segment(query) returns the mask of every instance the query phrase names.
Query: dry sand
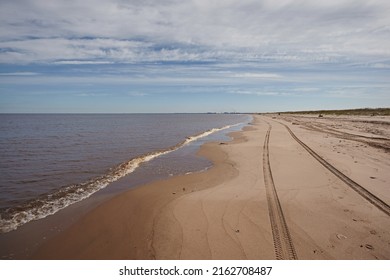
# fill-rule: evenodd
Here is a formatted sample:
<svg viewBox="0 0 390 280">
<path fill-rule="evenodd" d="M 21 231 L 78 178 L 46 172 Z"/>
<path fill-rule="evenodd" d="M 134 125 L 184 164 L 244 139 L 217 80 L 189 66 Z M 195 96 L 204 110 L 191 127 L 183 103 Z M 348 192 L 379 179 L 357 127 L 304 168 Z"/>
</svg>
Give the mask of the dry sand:
<svg viewBox="0 0 390 280">
<path fill-rule="evenodd" d="M 390 216 L 369 201 L 370 197 L 364 198 L 317 160 L 294 139 L 283 124 L 287 125 L 295 135 L 329 163 L 388 205 L 390 201 L 390 158 L 386 146 L 389 142 L 387 118 L 377 131 L 367 129 L 362 132 L 362 126 L 373 127 L 373 122 L 359 122 L 359 127 L 349 126 L 338 118 L 328 119 L 309 118 L 300 116 L 286 117 L 255 116 L 253 123 L 242 132 L 234 134 L 234 141 L 227 143 L 209 143 L 201 147 L 200 154 L 212 160 L 215 164 L 212 168 L 204 172 L 170 178 L 131 190 L 112 199 L 91 211 L 68 229 L 46 242 L 32 257 L 39 259 L 276 259 L 390 259 Z M 338 127 L 341 123 L 346 127 Z M 378 140 L 383 146 L 377 145 Z"/>
</svg>

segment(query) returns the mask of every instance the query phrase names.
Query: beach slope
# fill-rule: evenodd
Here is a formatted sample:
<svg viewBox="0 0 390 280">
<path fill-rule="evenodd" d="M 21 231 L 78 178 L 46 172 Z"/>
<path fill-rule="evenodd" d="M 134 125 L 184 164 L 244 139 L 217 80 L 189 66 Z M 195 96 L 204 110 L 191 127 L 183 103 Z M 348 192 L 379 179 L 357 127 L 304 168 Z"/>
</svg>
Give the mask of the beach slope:
<svg viewBox="0 0 390 280">
<path fill-rule="evenodd" d="M 363 150 L 354 139 L 340 139 L 336 133 L 332 134 L 323 131 L 310 129 L 298 120 L 256 115 L 252 124 L 242 131 L 233 134 L 234 141 L 223 143 L 209 143 L 202 146 L 198 154 L 211 159 L 215 165 L 207 171 L 179 176 L 159 181 L 131 190 L 112 199 L 95 208 L 66 230 L 44 243 L 32 257 L 38 259 L 390 259 L 390 215 L 371 201 L 375 197 L 384 203 L 384 209 L 389 203 L 389 157 L 381 147 L 367 145 Z M 329 164 L 372 194 L 365 198 L 311 154 L 302 143 L 307 145 Z M 334 152 L 335 143 L 343 143 L 345 154 Z"/>
</svg>

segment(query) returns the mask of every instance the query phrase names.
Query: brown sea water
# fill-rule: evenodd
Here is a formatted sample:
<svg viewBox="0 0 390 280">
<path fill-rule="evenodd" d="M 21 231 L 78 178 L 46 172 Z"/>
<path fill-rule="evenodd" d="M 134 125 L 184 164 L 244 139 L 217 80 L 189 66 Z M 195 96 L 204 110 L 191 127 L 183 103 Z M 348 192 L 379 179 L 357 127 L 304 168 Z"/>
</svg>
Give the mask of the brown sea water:
<svg viewBox="0 0 390 280">
<path fill-rule="evenodd" d="M 195 151 L 203 142 L 212 140 L 219 141 L 226 140 L 226 132 L 237 130 L 250 121 L 251 117 L 246 115 L 216 114 L 101 114 L 94 115 L 84 114 L 1 114 L 0 122 L 0 232 L 8 232 L 27 222 L 45 217 L 86 198 L 97 192 L 105 192 L 114 191 L 119 185 L 112 184 L 117 180 L 128 177 L 126 188 L 157 178 L 201 170 L 209 167 L 210 163 L 206 160 L 195 156 Z"/>
</svg>

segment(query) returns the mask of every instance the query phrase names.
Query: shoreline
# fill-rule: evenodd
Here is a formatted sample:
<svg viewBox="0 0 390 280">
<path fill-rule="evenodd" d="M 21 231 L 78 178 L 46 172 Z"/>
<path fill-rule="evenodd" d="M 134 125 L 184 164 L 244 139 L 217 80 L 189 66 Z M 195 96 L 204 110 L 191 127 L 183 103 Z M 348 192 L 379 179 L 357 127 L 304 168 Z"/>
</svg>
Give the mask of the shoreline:
<svg viewBox="0 0 390 280">
<path fill-rule="evenodd" d="M 185 153 L 179 156 L 183 158 L 190 157 L 197 161 L 204 161 L 205 168 L 200 169 L 192 167 L 190 171 L 174 174 L 155 174 L 151 177 L 145 177 L 147 174 L 148 165 L 142 166 L 134 172 L 110 184 L 110 188 L 104 188 L 87 198 L 69 206 L 53 214 L 41 219 L 34 220 L 22 225 L 15 230 L 0 234 L 0 259 L 30 259 L 33 252 L 43 244 L 71 226 L 81 218 L 97 207 L 101 204 L 111 199 L 128 191 L 156 181 L 167 179 L 175 176 L 201 172 L 208 169 L 213 164 L 205 157 L 199 156 L 197 152 L 203 144 L 212 141 L 231 141 L 229 134 L 236 132 L 237 123 L 234 125 L 229 125 L 227 132 L 223 132 L 226 127 L 220 128 L 215 128 L 190 137 L 175 146 L 168 149 L 174 151 L 156 159 L 159 160 L 168 156 L 168 160 L 174 160 L 169 156 L 173 155 L 178 156 L 177 153 Z M 208 140 L 203 140 L 203 136 L 210 138 L 209 134 L 217 135 Z M 240 129 L 248 124 L 242 123 Z M 162 152 L 158 150 L 156 153 Z M 147 160 L 146 164 L 150 164 Z"/>
<path fill-rule="evenodd" d="M 65 230 L 90 211 L 106 201 L 131 189 L 137 188 L 146 184 L 174 176 L 195 172 L 199 172 L 207 169 L 213 164 L 204 157 L 196 155 L 202 144 L 211 141 L 231 141 L 229 134 L 243 128 L 247 123 L 245 122 L 240 125 L 235 124 L 231 125 L 225 130 L 227 126 L 220 128 L 214 128 L 187 138 L 183 142 L 164 150 L 173 152 L 161 156 L 154 160 L 152 164 L 147 161 L 134 172 L 110 184 L 109 188 L 104 188 L 93 194 L 89 197 L 68 206 L 53 214 L 49 215 L 44 218 L 33 220 L 20 226 L 15 230 L 0 234 L 0 259 L 30 259 L 33 252 L 44 243 Z M 167 172 L 163 173 L 159 171 L 154 172 L 152 168 L 156 168 L 160 169 L 159 165 L 165 164 L 168 160 L 168 166 L 173 174 Z M 178 163 L 172 164 L 176 157 L 183 165 L 179 167 L 179 171 L 170 168 Z M 165 152 L 158 150 L 154 153 Z"/>
<path fill-rule="evenodd" d="M 232 165 L 227 159 L 227 154 L 219 147 L 222 145 L 229 145 L 224 142 L 210 142 L 202 145 L 196 155 L 205 157 L 213 163 L 212 167 L 204 171 L 170 177 L 163 179 L 129 190 L 114 197 L 90 211 L 74 224 L 38 249 L 33 255 L 32 259 L 119 259 L 155 259 L 151 247 L 150 240 L 153 229 L 153 217 L 159 213 L 155 208 L 160 208 L 171 201 L 191 192 L 202 190 L 236 175 L 236 171 Z M 123 244 L 123 236 L 115 238 L 118 232 L 123 232 L 123 226 L 119 220 L 128 220 L 132 224 L 124 226 L 132 228 L 130 236 Z M 84 245 L 91 236 L 106 244 L 110 244 L 110 248 L 94 248 L 90 244 L 86 249 Z M 229 134 L 233 139 L 229 144 L 237 143 L 243 140 L 240 132 L 233 132 Z M 116 220 L 112 225 L 101 224 L 101 220 L 110 223 L 112 216 L 116 216 Z M 114 239 L 119 240 L 114 249 L 112 243 Z M 123 253 L 121 249 L 126 247 L 131 249 Z M 104 232 L 103 228 L 109 229 L 110 233 Z M 122 207 L 127 207 L 124 214 Z M 113 253 L 108 255 L 106 249 Z M 61 253 L 53 255 L 53 251 Z M 76 253 L 73 249 L 81 250 Z M 67 244 L 73 244 L 70 248 Z M 137 228 L 136 224 L 141 225 Z"/>
<path fill-rule="evenodd" d="M 164 172 L 155 172 L 151 169 L 148 174 L 140 175 L 137 179 L 136 175 L 141 170 L 141 166 L 148 166 L 150 161 L 157 162 L 160 158 L 169 157 L 179 152 L 184 150 L 193 144 L 198 147 L 203 140 L 211 135 L 220 133 L 224 131 L 235 131 L 235 128 L 244 126 L 246 122 L 242 122 L 213 128 L 189 135 L 182 139 L 177 143 L 156 148 L 142 153 L 136 154 L 128 159 L 119 160 L 110 166 L 106 166 L 103 171 L 88 178 L 77 180 L 71 183 L 65 184 L 62 187 L 25 200 L 21 202 L 15 198 L 9 205 L 3 206 L 5 210 L 0 213 L 0 234 L 11 232 L 30 222 L 43 219 L 69 207 L 76 203 L 79 203 L 98 193 L 105 193 L 118 192 L 115 188 L 116 182 L 132 175 L 134 182 L 126 185 L 126 189 L 132 186 L 136 186 L 150 182 L 150 178 L 160 179 L 166 176 L 168 171 Z M 175 175 L 184 173 L 185 168 L 189 172 L 201 170 L 197 164 L 196 160 L 191 160 L 191 165 L 181 162 L 184 167 L 182 171 L 178 165 L 176 169 L 169 164 L 175 161 L 168 162 L 167 166 L 176 172 Z"/>
<path fill-rule="evenodd" d="M 278 246 L 285 251 L 294 250 L 294 259 L 390 259 L 390 218 L 352 189 L 323 166 L 290 135 L 287 126 L 305 143 L 342 172 L 382 199 L 388 202 L 388 184 L 390 180 L 387 170 L 390 165 L 389 158 L 376 146 L 357 146 L 356 139 L 341 139 L 337 133 L 329 134 L 329 130 L 312 129 L 316 124 L 316 119 L 311 120 L 310 125 L 297 117 L 285 119 L 274 116 L 255 116 L 251 125 L 238 132 L 233 132 L 233 141 L 220 143 L 212 142 L 202 145 L 198 153 L 213 162 L 213 166 L 206 171 L 177 176 L 153 182 L 128 191 L 108 200 L 90 211 L 64 231 L 48 240 L 32 255 L 31 259 L 189 259 L 284 259 L 290 256 L 279 251 Z M 289 233 L 278 242 L 275 233 L 285 231 Z M 272 207 L 281 213 L 273 217 L 269 212 Z M 271 175 L 274 186 L 268 186 Z M 338 120 L 328 126 L 333 129 Z M 266 168 L 270 174 L 264 177 Z M 280 223 L 280 215 L 285 223 Z M 290 244 L 282 241 L 287 238 Z M 281 230 L 277 229 L 279 222 Z"/>
</svg>

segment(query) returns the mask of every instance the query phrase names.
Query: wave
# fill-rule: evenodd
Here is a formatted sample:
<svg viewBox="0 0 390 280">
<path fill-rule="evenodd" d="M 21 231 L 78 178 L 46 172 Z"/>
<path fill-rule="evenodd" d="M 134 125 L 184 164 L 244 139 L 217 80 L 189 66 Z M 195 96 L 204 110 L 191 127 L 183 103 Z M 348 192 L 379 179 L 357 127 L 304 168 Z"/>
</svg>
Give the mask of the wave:
<svg viewBox="0 0 390 280">
<path fill-rule="evenodd" d="M 180 143 L 167 149 L 156 151 L 131 159 L 112 168 L 105 174 L 82 183 L 65 186 L 54 192 L 41 196 L 36 199 L 28 201 L 19 206 L 2 210 L 0 214 L 0 233 L 5 233 L 16 229 L 20 226 L 31 221 L 41 219 L 54 214 L 70 205 L 83 200 L 100 190 L 106 187 L 111 183 L 135 171 L 141 164 L 152 160 L 163 155 L 170 153 L 179 149 L 190 143 L 219 131 L 225 130 L 243 124 L 238 122 L 238 124 L 230 125 L 219 128 L 215 128 L 196 135 L 188 137 Z"/>
</svg>

